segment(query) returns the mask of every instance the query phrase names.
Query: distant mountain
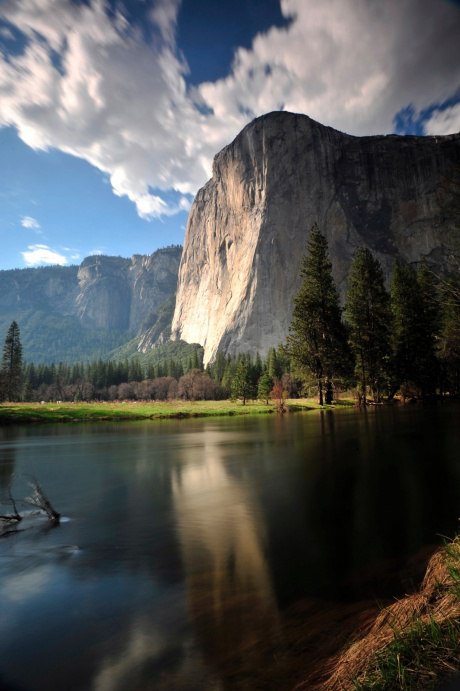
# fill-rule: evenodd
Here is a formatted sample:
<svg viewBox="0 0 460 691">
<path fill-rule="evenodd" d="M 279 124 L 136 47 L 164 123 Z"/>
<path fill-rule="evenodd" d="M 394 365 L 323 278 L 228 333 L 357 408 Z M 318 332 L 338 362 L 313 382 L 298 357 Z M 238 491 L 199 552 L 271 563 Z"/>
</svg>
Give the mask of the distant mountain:
<svg viewBox="0 0 460 691">
<path fill-rule="evenodd" d="M 294 297 L 299 287 L 299 268 L 311 227 L 316 221 L 328 240 L 334 276 L 343 297 L 352 256 L 358 246 L 368 247 L 381 262 L 387 278 L 397 257 L 415 263 L 425 258 L 435 271 L 458 272 L 460 250 L 460 135 L 422 137 L 397 135 L 357 137 L 344 134 L 302 115 L 275 111 L 256 119 L 214 158 L 212 178 L 197 194 L 190 212 L 181 264 L 172 331 L 175 338 L 204 345 L 206 363 L 213 358 L 218 350 L 229 353 L 251 351 L 266 354 L 268 349 L 284 341 L 290 324 Z"/>
<path fill-rule="evenodd" d="M 16 320 L 19 324 L 25 360 L 36 362 L 70 362 L 106 357 L 115 349 L 147 333 L 151 334 L 148 347 L 169 337 L 182 247 L 172 246 L 157 251 L 149 256 L 135 255 L 130 259 L 105 256 L 89 256 L 79 266 L 34 268 L 0 271 L 0 337 L 2 341 L 12 320 Z"/>
</svg>

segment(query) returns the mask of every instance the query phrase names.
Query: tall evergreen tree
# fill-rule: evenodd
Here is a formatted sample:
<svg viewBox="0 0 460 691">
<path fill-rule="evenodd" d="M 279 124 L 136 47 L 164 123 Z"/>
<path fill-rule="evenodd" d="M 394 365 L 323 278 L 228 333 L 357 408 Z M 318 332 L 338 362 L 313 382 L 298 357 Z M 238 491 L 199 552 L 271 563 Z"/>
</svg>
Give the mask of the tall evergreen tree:
<svg viewBox="0 0 460 691">
<path fill-rule="evenodd" d="M 435 347 L 438 328 L 438 305 L 435 285 L 427 268 L 422 265 L 418 271 L 411 265 L 398 262 L 393 270 L 391 289 L 391 303 L 393 315 L 394 389 L 401 387 L 403 392 L 416 392 L 423 396 L 435 390 L 437 370 L 437 362 L 435 354 Z"/>
<path fill-rule="evenodd" d="M 441 364 L 442 384 L 442 391 L 457 395 L 460 393 L 460 281 L 451 279 L 442 283 L 442 312 L 439 338 L 437 346 L 438 356 Z"/>
<path fill-rule="evenodd" d="M 355 371 L 359 384 L 361 399 L 366 404 L 367 386 L 371 389 L 374 400 L 379 400 L 382 389 L 387 381 L 391 351 L 390 335 L 391 315 L 389 296 L 385 288 L 383 271 L 379 262 L 367 248 L 359 248 L 356 252 L 350 270 L 345 315 L 349 330 L 349 341 L 356 360 Z"/>
<path fill-rule="evenodd" d="M 264 371 L 260 377 L 258 381 L 257 395 L 259 399 L 264 400 L 268 406 L 268 401 L 271 392 L 273 388 L 273 379 L 270 375 L 268 371 Z"/>
<path fill-rule="evenodd" d="M 282 374 L 282 370 L 281 365 L 278 358 L 276 349 L 271 347 L 268 351 L 267 360 L 267 368 L 269 375 L 273 378 L 280 378 Z"/>
<path fill-rule="evenodd" d="M 287 342 L 287 349 L 296 364 L 311 371 L 317 382 L 319 404 L 323 404 L 323 388 L 325 383 L 328 391 L 333 376 L 344 370 L 348 352 L 345 329 L 341 319 L 341 311 L 338 294 L 332 275 L 332 265 L 328 258 L 328 248 L 326 240 L 315 223 L 311 231 L 306 254 L 301 263 L 301 284 L 299 292 L 294 301 L 294 309 Z"/>
<path fill-rule="evenodd" d="M 424 260 L 418 268 L 417 273 L 418 295 L 419 304 L 418 323 L 419 340 L 418 345 L 418 380 L 422 395 L 435 393 L 439 378 L 439 362 L 437 356 L 437 345 L 441 323 L 440 316 L 441 307 L 439 299 L 438 285 L 435 276 Z"/>
<path fill-rule="evenodd" d="M 22 348 L 19 328 L 17 322 L 13 321 L 10 326 L 4 344 L 1 371 L 2 397 L 10 401 L 18 400 L 21 394 L 22 376 L 23 365 L 22 358 Z"/>
<path fill-rule="evenodd" d="M 248 358 L 244 356 L 240 356 L 236 368 L 231 385 L 231 392 L 232 398 L 241 398 L 244 406 L 247 400 L 255 397 L 256 393 L 255 387 L 252 378 L 251 364 Z"/>
<path fill-rule="evenodd" d="M 418 350 L 417 340 L 418 332 L 416 321 L 418 317 L 417 278 L 415 269 L 410 265 L 397 261 L 392 274 L 391 289 L 391 303 L 393 315 L 393 356 L 394 390 L 402 386 L 403 390 L 408 388 L 417 378 L 416 357 Z"/>
</svg>

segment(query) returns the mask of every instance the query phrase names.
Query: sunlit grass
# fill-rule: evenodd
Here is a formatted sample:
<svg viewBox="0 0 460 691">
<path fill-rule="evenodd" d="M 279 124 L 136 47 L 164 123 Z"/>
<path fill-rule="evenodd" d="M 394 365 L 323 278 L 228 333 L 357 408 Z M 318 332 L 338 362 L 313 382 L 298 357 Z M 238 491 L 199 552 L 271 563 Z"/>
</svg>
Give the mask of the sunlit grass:
<svg viewBox="0 0 460 691">
<path fill-rule="evenodd" d="M 240 401 L 190 401 L 174 400 L 172 401 L 136 401 L 57 403 L 0 403 L 0 423 L 15 422 L 91 421 L 104 420 L 135 420 L 150 419 L 244 415 L 255 415 L 276 413 L 276 401 L 271 401 L 267 404 L 260 401 L 248 401 L 245 405 Z M 321 408 L 315 398 L 291 399 L 286 401 L 287 412 L 299 412 Z M 352 405 L 348 399 L 337 402 L 338 407 Z M 336 406 L 322 406 L 325 410 Z"/>
</svg>

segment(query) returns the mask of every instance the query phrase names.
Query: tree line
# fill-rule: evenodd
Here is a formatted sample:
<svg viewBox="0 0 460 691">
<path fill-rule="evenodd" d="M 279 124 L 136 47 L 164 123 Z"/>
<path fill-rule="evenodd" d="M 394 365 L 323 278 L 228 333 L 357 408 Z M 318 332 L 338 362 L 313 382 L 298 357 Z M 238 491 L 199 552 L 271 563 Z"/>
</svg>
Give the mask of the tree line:
<svg viewBox="0 0 460 691">
<path fill-rule="evenodd" d="M 384 274 L 378 259 L 366 248 L 357 248 L 350 268 L 345 306 L 341 309 L 337 288 L 333 280 L 326 239 L 316 224 L 312 229 L 306 253 L 301 266 L 301 287 L 295 299 L 293 317 L 287 341 L 287 350 L 299 369 L 312 374 L 316 379 L 319 403 L 324 403 L 323 391 L 329 403 L 335 384 L 356 387 L 359 400 L 364 404 L 370 399 L 377 403 L 384 398 L 391 399 L 399 392 L 402 398 L 430 396 L 447 393 L 458 396 L 460 380 L 460 289 L 458 278 L 439 279 L 424 261 L 415 265 L 396 261 L 388 292 L 385 286 Z"/>
<path fill-rule="evenodd" d="M 320 404 L 331 402 L 340 390 L 354 389 L 361 404 L 391 399 L 398 393 L 403 399 L 447 394 L 458 395 L 460 391 L 460 287 L 458 279 L 438 279 L 425 262 L 416 266 L 401 262 L 395 262 L 389 290 L 385 286 L 384 273 L 378 260 L 367 248 L 357 248 L 351 265 L 344 308 L 340 303 L 338 291 L 333 278 L 326 239 L 316 224 L 312 229 L 301 267 L 301 285 L 295 300 L 292 320 L 285 344 L 269 350 L 267 356 L 243 354 L 228 356 L 218 352 L 214 361 L 203 369 L 202 353 L 196 350 L 186 363 L 174 357 L 159 364 L 143 365 L 136 357 L 122 361 L 98 360 L 87 363 L 39 365 L 23 363 L 19 329 L 16 322 L 12 323 L 5 340 L 0 375 L 0 400 L 50 401 L 111 400 L 161 400 L 181 398 L 187 400 L 237 398 L 244 402 L 257 398 L 268 402 L 270 398 L 296 397 L 317 393 Z"/>
</svg>

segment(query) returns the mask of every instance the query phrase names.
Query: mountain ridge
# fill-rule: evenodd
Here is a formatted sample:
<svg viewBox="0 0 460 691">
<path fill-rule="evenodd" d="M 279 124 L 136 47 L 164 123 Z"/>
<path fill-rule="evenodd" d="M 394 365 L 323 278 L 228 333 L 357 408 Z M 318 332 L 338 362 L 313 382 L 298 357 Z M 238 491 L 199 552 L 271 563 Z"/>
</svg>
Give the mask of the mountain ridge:
<svg viewBox="0 0 460 691">
<path fill-rule="evenodd" d="M 171 246 L 158 250 L 150 255 L 134 255 L 130 258 L 92 255 L 84 259 L 80 265 L 40 267 L 0 271 L 0 334 L 5 333 L 13 318 L 20 326 L 25 358 L 29 361 L 41 362 L 62 361 L 70 362 L 108 356 L 111 351 L 149 330 L 155 336 L 151 345 L 161 338 L 164 331 L 169 335 L 169 324 L 164 315 L 164 310 L 174 297 L 177 283 L 177 274 L 181 252 L 181 246 Z"/>
</svg>

